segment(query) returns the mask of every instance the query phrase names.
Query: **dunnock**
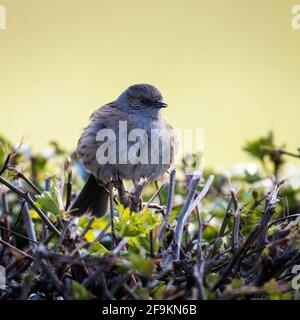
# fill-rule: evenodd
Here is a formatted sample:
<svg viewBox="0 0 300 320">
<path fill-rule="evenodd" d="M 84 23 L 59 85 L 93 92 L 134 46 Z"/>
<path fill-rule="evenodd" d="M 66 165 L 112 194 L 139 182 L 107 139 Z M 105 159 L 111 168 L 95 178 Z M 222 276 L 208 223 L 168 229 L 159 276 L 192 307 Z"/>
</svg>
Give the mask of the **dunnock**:
<svg viewBox="0 0 300 320">
<path fill-rule="evenodd" d="M 79 140 L 77 148 L 77 157 L 90 175 L 84 187 L 70 208 L 77 209 L 73 214 L 79 216 L 85 213 L 90 213 L 97 217 L 103 216 L 107 210 L 109 193 L 108 186 L 112 180 L 117 179 L 139 180 L 144 177 L 149 181 L 154 181 L 168 169 L 173 161 L 177 143 L 175 131 L 161 116 L 161 109 L 168 106 L 163 101 L 162 96 L 159 90 L 150 84 L 136 84 L 125 90 L 116 100 L 101 107 L 90 116 L 90 124 L 86 127 Z"/>
</svg>

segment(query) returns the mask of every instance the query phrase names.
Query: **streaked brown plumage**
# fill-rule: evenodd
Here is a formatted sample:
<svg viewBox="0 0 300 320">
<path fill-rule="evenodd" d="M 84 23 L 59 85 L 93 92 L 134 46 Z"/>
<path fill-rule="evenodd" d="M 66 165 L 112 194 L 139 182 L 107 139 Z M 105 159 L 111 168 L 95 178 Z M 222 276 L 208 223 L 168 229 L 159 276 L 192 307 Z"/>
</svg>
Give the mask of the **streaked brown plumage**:
<svg viewBox="0 0 300 320">
<path fill-rule="evenodd" d="M 77 156 L 84 166 L 87 171 L 91 174 L 85 186 L 71 208 L 79 208 L 75 214 L 80 215 L 89 212 L 97 216 L 101 216 L 105 214 L 107 208 L 108 198 L 107 184 L 116 176 L 120 179 L 131 179 L 138 180 L 141 178 L 146 178 L 151 181 L 155 180 L 165 172 L 173 161 L 176 147 L 176 137 L 174 129 L 161 118 L 161 109 L 167 105 L 163 103 L 161 94 L 154 86 L 147 84 L 138 84 L 130 87 L 122 93 L 116 101 L 106 104 L 94 112 L 90 118 L 90 124 L 86 127 L 79 140 L 77 150 Z M 117 152 L 122 152 L 124 147 L 122 143 L 119 144 L 119 138 L 118 133 L 120 121 L 126 121 L 129 133 L 133 129 L 142 128 L 148 133 L 145 139 L 140 141 L 141 144 L 146 143 L 149 149 L 148 160 L 147 164 L 139 163 L 137 164 L 129 163 L 121 165 L 117 155 L 117 163 L 114 164 L 108 163 L 100 165 L 96 158 L 96 154 L 103 141 L 96 141 L 97 133 L 102 129 L 112 129 L 116 134 L 116 139 Z M 151 152 L 150 148 L 151 142 L 151 130 L 156 129 L 164 134 L 160 137 L 162 145 L 170 144 L 170 161 L 167 163 L 163 163 L 161 157 L 158 164 L 151 164 Z M 123 152 L 128 152 L 131 146 L 136 142 L 128 141 L 127 149 Z"/>
</svg>

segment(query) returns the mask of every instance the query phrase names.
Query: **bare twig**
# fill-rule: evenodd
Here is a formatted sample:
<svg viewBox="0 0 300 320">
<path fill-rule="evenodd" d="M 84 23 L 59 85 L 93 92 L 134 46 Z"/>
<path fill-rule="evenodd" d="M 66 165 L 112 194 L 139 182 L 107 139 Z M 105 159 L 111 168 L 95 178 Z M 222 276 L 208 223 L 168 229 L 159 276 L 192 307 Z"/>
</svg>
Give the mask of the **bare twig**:
<svg viewBox="0 0 300 320">
<path fill-rule="evenodd" d="M 25 202 L 23 210 L 23 216 L 28 237 L 30 240 L 29 244 L 33 250 L 36 246 L 37 240 L 36 233 L 34 228 L 34 224 L 31 215 L 30 217 L 28 206 L 26 202 Z"/>
<path fill-rule="evenodd" d="M 224 236 L 227 225 L 231 215 L 231 208 L 233 204 L 233 200 L 232 195 L 230 199 L 230 200 L 227 206 L 227 207 L 222 223 L 219 233 L 214 242 L 213 248 L 212 249 L 209 255 L 210 259 L 211 259 L 215 256 L 217 249 L 217 247 L 223 236 Z"/>
<path fill-rule="evenodd" d="M 243 208 L 242 205 L 238 204 L 235 190 L 231 190 L 231 192 L 233 203 L 234 209 L 235 211 L 233 215 L 234 218 L 232 232 L 232 252 L 235 254 L 239 247 L 239 242 L 240 222 L 240 215 Z"/>
<path fill-rule="evenodd" d="M 268 226 L 268 228 L 269 228 L 275 224 L 276 224 L 283 221 L 293 219 L 300 216 L 300 213 L 296 214 L 294 214 L 283 217 L 270 222 Z"/>
<path fill-rule="evenodd" d="M 226 227 L 228 223 L 229 219 L 231 215 L 231 208 L 233 203 L 233 199 L 232 196 L 228 204 L 224 218 L 220 229 L 218 237 L 223 237 L 226 229 Z"/>
<path fill-rule="evenodd" d="M 151 204 L 156 197 L 159 196 L 160 200 L 161 198 L 160 193 L 164 188 L 167 185 L 161 185 L 159 188 L 157 184 L 156 184 L 157 185 L 157 189 L 155 193 L 154 194 L 145 205 L 144 208 L 146 207 L 150 207 L 148 206 L 151 205 Z M 162 200 L 158 201 L 160 202 L 160 206 L 162 206 Z"/>
<path fill-rule="evenodd" d="M 13 226 L 13 230 L 14 230 L 18 223 L 20 219 L 24 206 L 26 202 L 24 200 L 21 206 L 21 207 L 21 208 L 16 220 L 15 221 Z M 6 247 L 4 246 L 1 251 L 0 256 L 0 264 L 4 255 Z M 4 202 L 6 202 L 6 193 L 5 196 L 3 199 L 4 210 L 7 210 L 7 214 L 8 212 L 8 208 L 5 207 L 9 205 L 8 204 Z M 11 237 L 12 233 L 8 233 L 6 238 L 5 238 L 8 243 Z"/>
<path fill-rule="evenodd" d="M 66 200 L 65 209 L 66 211 L 69 207 L 71 203 L 72 187 L 72 167 L 71 159 L 68 157 L 67 161 L 66 159 L 65 167 L 67 174 L 66 194 Z"/>
<path fill-rule="evenodd" d="M 203 281 L 204 267 L 204 263 L 202 260 L 199 266 L 194 266 L 193 270 L 193 274 L 198 290 L 198 299 L 201 300 L 206 300 L 206 298 Z"/>
<path fill-rule="evenodd" d="M 81 238 L 84 238 L 87 233 L 92 227 L 94 220 L 95 222 L 95 217 L 91 217 L 89 220 L 87 225 L 80 235 Z"/>
<path fill-rule="evenodd" d="M 55 235 L 59 237 L 60 236 L 60 232 L 57 229 L 51 222 L 41 209 L 40 209 L 36 206 L 29 193 L 26 193 L 16 187 L 0 176 L 0 182 L 24 199 L 29 203 L 34 210 L 38 213 L 41 218 L 49 228 Z"/>
<path fill-rule="evenodd" d="M 235 264 L 236 264 L 243 254 L 247 251 L 250 246 L 255 240 L 260 233 L 262 229 L 261 225 L 256 225 L 252 232 L 250 233 L 245 241 L 244 245 L 238 249 L 234 256 L 231 259 L 231 260 L 220 278 L 216 283 L 213 288 L 213 290 L 216 290 L 224 281 L 230 273 Z"/>
<path fill-rule="evenodd" d="M 187 219 L 190 214 L 205 196 L 207 193 L 213 181 L 214 177 L 215 176 L 210 176 L 201 192 L 196 198 L 197 199 L 193 200 L 195 195 L 197 186 L 200 180 L 200 176 L 198 174 L 194 174 L 190 184 L 189 192 L 187 200 L 185 204 L 179 217 L 175 233 L 175 241 L 177 248 L 175 255 L 175 260 L 179 260 L 181 244 L 182 234 L 184 225 Z"/>
<path fill-rule="evenodd" d="M 32 256 L 17 248 L 5 241 L 1 239 L 0 238 L 0 243 L 16 252 L 23 256 L 34 260 L 35 258 Z"/>
<path fill-rule="evenodd" d="M 16 235 L 16 236 L 29 241 L 32 242 L 33 242 L 38 245 L 40 243 L 36 241 L 31 239 L 30 238 L 23 235 L 19 233 L 9 229 L 2 226 L 0 226 L 0 230 L 1 229 L 5 230 L 12 234 Z"/>
<path fill-rule="evenodd" d="M 163 201 L 160 193 L 161 191 L 165 186 L 166 185 L 161 185 L 160 188 L 156 179 L 154 182 L 157 190 L 156 194 L 157 194 L 159 198 L 159 202 L 161 206 L 163 203 Z"/>
<path fill-rule="evenodd" d="M 189 192 L 187 199 L 184 205 L 181 213 L 178 219 L 177 225 L 175 233 L 175 242 L 177 249 L 175 253 L 175 260 L 179 260 L 180 254 L 181 243 L 182 235 L 185 223 L 189 213 L 188 211 L 191 205 L 193 199 L 196 192 L 196 189 L 200 180 L 200 175 L 197 173 L 195 173 L 192 178 L 190 183 Z"/>
<path fill-rule="evenodd" d="M 112 252 L 112 254 L 117 256 L 124 247 L 125 247 L 129 240 L 129 238 L 125 238 L 127 237 L 124 238 L 120 241 L 118 245 Z"/>
<path fill-rule="evenodd" d="M 276 154 L 281 155 L 286 155 L 296 158 L 300 158 L 300 154 L 297 154 L 290 152 L 280 149 L 276 149 L 275 152 Z"/>
<path fill-rule="evenodd" d="M 5 161 L 1 169 L 0 170 L 0 176 L 4 173 L 7 168 L 8 168 L 9 162 L 12 156 L 12 153 L 9 153 L 8 156 L 7 156 Z"/>
<path fill-rule="evenodd" d="M 9 170 L 13 170 L 16 173 L 17 177 L 18 177 L 28 184 L 38 195 L 42 194 L 42 193 L 37 186 L 20 171 L 17 167 L 13 166 L 8 166 Z"/>
<path fill-rule="evenodd" d="M 43 259 L 39 259 L 38 262 L 38 264 L 42 266 L 43 270 L 48 277 L 51 281 L 52 284 L 54 285 L 58 292 L 63 293 L 64 293 L 64 285 L 59 279 L 54 271 L 52 266 Z"/>
<path fill-rule="evenodd" d="M 269 221 L 272 215 L 275 211 L 275 206 L 278 200 L 277 197 L 280 188 L 282 184 L 283 183 L 279 183 L 277 184 L 276 184 L 267 201 L 266 202 L 265 209 L 260 223 L 262 227 L 262 231 L 257 241 L 257 247 L 261 247 L 264 244 Z"/>
<path fill-rule="evenodd" d="M 168 194 L 168 199 L 166 211 L 164 218 L 164 222 L 160 230 L 158 238 L 158 245 L 160 246 L 161 243 L 164 237 L 166 231 L 169 224 L 170 215 L 172 210 L 174 193 L 175 185 L 176 174 L 176 170 L 177 169 L 173 168 L 170 174 L 170 180 Z"/>
<path fill-rule="evenodd" d="M 196 208 L 198 223 L 199 224 L 197 238 L 197 248 L 196 255 L 199 263 L 201 261 L 202 257 L 202 250 L 201 245 L 203 229 L 203 223 L 201 218 L 201 214 L 200 209 L 198 204 L 196 207 Z"/>
</svg>

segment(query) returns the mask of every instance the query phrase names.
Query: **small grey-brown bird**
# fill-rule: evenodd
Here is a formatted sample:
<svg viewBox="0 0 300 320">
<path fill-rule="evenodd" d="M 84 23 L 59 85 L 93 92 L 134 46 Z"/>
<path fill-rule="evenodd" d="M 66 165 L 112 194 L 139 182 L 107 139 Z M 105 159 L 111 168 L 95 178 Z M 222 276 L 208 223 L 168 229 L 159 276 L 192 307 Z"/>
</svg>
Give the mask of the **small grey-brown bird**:
<svg viewBox="0 0 300 320">
<path fill-rule="evenodd" d="M 90 175 L 83 188 L 71 207 L 76 210 L 73 214 L 77 216 L 88 213 L 100 218 L 106 213 L 109 199 L 108 184 L 116 178 L 120 181 L 124 179 L 139 181 L 141 177 L 153 182 L 170 167 L 174 159 L 177 143 L 175 131 L 162 117 L 161 109 L 167 107 L 159 90 L 151 84 L 136 84 L 125 90 L 116 100 L 101 107 L 92 114 L 89 125 L 85 128 L 79 140 L 76 153 L 79 160 Z M 124 125 L 126 129 L 124 134 Z"/>
</svg>

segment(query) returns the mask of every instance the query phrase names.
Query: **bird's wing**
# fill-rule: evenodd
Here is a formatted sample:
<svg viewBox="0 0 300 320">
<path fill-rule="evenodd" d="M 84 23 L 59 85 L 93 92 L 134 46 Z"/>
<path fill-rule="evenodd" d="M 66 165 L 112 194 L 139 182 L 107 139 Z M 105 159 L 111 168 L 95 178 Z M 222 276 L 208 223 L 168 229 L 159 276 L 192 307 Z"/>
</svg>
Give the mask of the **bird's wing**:
<svg viewBox="0 0 300 320">
<path fill-rule="evenodd" d="M 83 164 L 88 171 L 95 174 L 99 168 L 99 165 L 96 160 L 96 153 L 99 147 L 103 142 L 97 139 L 97 135 L 101 129 L 112 129 L 115 133 L 117 140 L 118 136 L 119 121 L 127 121 L 128 128 L 130 129 L 132 125 L 132 121 L 127 113 L 121 112 L 114 101 L 101 107 L 92 114 L 90 118 L 90 123 L 84 130 L 78 142 L 77 151 L 76 153 L 78 158 Z M 109 144 L 117 143 L 115 139 L 108 140 L 105 141 L 107 148 Z M 123 145 L 118 147 L 122 149 Z"/>
<path fill-rule="evenodd" d="M 110 128 L 117 132 L 119 127 L 119 122 L 122 121 L 126 121 L 126 123 L 128 130 L 129 131 L 137 126 L 136 122 L 132 116 L 126 112 L 121 111 L 117 106 L 117 102 L 112 102 L 103 106 L 98 109 L 92 114 L 90 118 L 91 124 L 95 123 L 98 125 L 99 129 L 104 128 Z"/>
<path fill-rule="evenodd" d="M 117 104 L 114 100 L 113 102 L 111 102 L 102 106 L 95 111 L 94 111 L 90 117 L 90 121 L 92 122 L 94 121 L 98 122 L 102 122 L 104 117 L 105 118 L 108 115 L 115 112 L 113 111 L 117 108 Z"/>
</svg>

